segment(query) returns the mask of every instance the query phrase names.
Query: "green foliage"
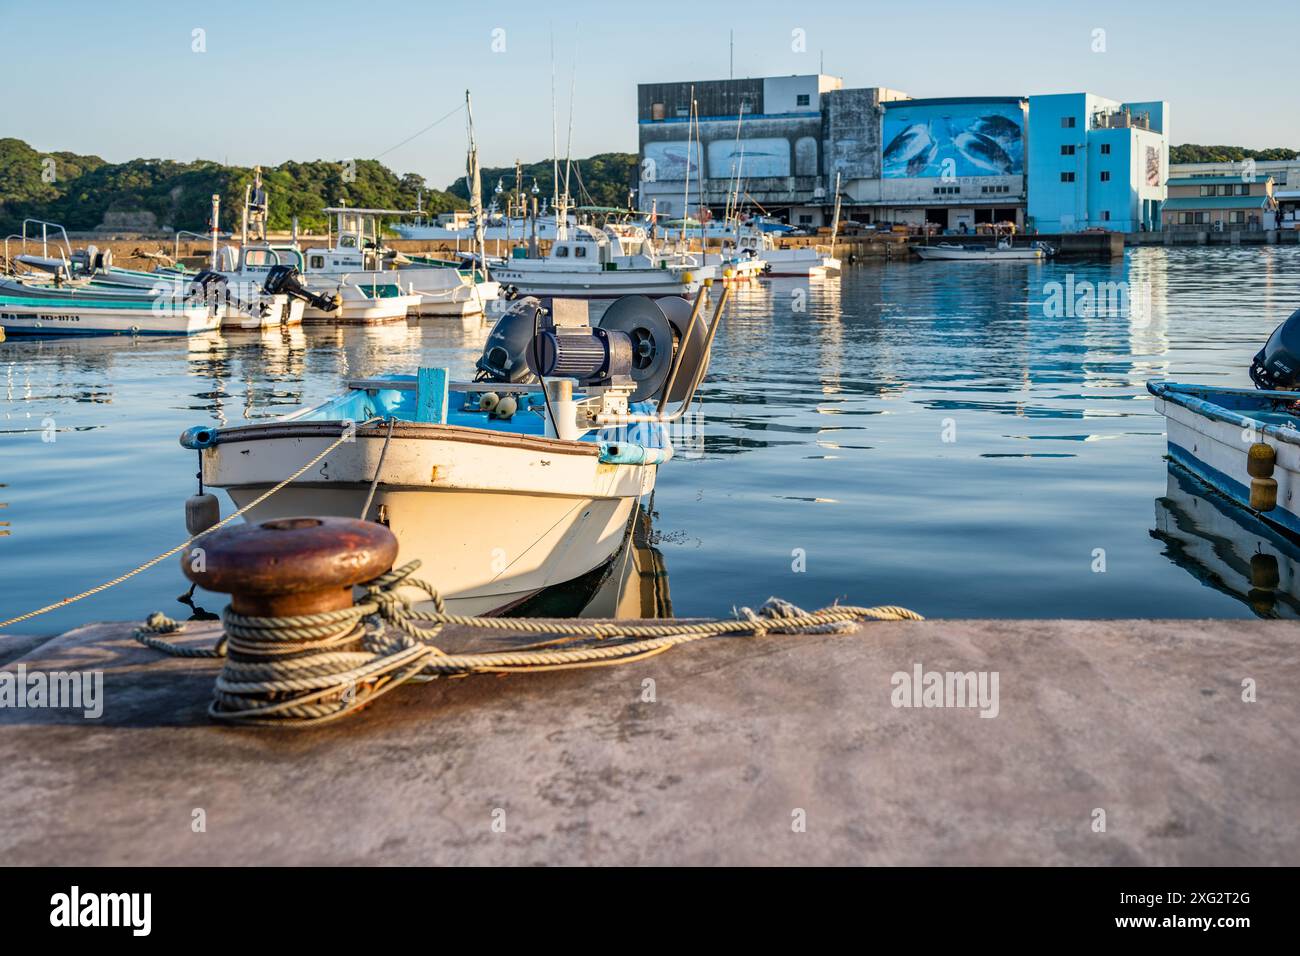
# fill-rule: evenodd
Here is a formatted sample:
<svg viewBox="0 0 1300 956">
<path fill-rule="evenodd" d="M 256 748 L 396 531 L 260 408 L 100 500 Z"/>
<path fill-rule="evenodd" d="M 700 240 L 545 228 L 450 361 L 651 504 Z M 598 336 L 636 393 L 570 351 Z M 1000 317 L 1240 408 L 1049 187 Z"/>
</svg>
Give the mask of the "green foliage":
<svg viewBox="0 0 1300 956">
<path fill-rule="evenodd" d="M 1275 147 L 1257 150 L 1235 146 L 1185 144 L 1170 147 L 1170 163 L 1239 162 L 1249 158 L 1258 161 L 1279 160 L 1293 160 L 1300 157 L 1300 151 L 1282 147 Z"/>
<path fill-rule="evenodd" d="M 5 235 L 18 231 L 24 217 L 57 221 L 73 232 L 98 228 L 107 213 L 153 213 L 159 227 L 203 231 L 207 228 L 212 194 L 222 197 L 221 226 L 228 230 L 238 229 L 245 187 L 252 182 L 253 170 L 202 160 L 186 163 L 153 159 L 138 159 L 111 165 L 98 157 L 61 153 L 41 154 L 19 139 L 0 139 L 0 228 Z M 431 213 L 466 207 L 463 199 L 427 188 L 422 177 L 410 173 L 400 177 L 376 160 L 357 160 L 354 165 L 320 160 L 306 163 L 290 162 L 263 170 L 263 181 L 269 195 L 268 225 L 271 230 L 288 230 L 296 214 L 303 229 L 324 230 L 326 223 L 321 209 L 344 201 L 348 205 L 413 210 L 421 192 L 423 208 Z"/>
<path fill-rule="evenodd" d="M 636 182 L 638 157 L 633 153 L 607 153 L 573 161 L 569 179 L 569 190 L 572 202 L 577 205 L 595 205 L 625 208 L 628 204 L 628 191 Z M 522 166 L 524 195 L 530 197 L 533 183 L 537 182 L 539 204 L 544 207 L 553 194 L 553 163 L 548 160 Z M 497 199 L 498 206 L 504 208 L 507 194 L 515 200 L 515 169 L 511 167 L 483 168 L 482 175 L 485 204 L 491 203 L 498 181 L 502 182 L 505 191 Z M 464 176 L 447 187 L 446 192 L 467 200 L 470 192 Z M 564 183 L 565 161 L 561 160 L 559 166 L 560 182 Z"/>
</svg>

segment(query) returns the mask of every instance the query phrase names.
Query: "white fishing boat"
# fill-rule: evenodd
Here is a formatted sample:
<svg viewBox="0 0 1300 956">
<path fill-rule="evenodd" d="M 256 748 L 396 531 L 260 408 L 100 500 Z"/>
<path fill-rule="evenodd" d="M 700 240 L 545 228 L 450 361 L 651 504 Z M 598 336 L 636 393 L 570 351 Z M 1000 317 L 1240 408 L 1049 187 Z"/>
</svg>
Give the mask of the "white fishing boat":
<svg viewBox="0 0 1300 956">
<path fill-rule="evenodd" d="M 191 335 L 220 329 L 226 307 L 217 301 L 209 301 L 202 298 L 160 296 L 144 301 L 82 298 L 72 301 L 43 297 L 26 297 L 0 295 L 0 327 L 9 335 L 64 335 L 79 334 L 102 335 L 118 334 L 139 335 Z"/>
<path fill-rule="evenodd" d="M 605 564 L 624 542 L 636 502 L 654 490 L 657 468 L 674 454 L 667 429 L 688 409 L 704 372 L 726 291 L 706 332 L 701 305 L 672 300 L 667 309 L 639 296 L 611 305 L 596 328 L 585 326 L 586 303 L 556 300 L 548 313 L 535 298 L 519 300 L 495 325 L 479 364 L 484 380 L 449 385 L 445 369 L 351 381 L 338 397 L 272 422 L 225 428 L 201 426 L 182 435 L 183 446 L 200 450 L 203 484 L 226 489 L 236 506 L 246 505 L 347 435 L 318 465 L 246 514 L 247 521 L 326 515 L 361 516 L 388 525 L 399 541 L 398 563 L 421 560 L 420 578 L 432 582 L 457 613 L 482 613 L 506 608 L 542 590 L 580 577 Z"/>
<path fill-rule="evenodd" d="M 592 226 L 581 225 L 565 231 L 563 238 L 555 240 L 545 257 L 529 258 L 521 255 L 504 261 L 492 269 L 496 280 L 524 295 L 587 298 L 617 298 L 629 295 L 666 296 L 693 296 L 707 280 L 717 276 L 717 266 L 706 266 L 698 256 L 661 251 L 642 229 L 632 226 L 598 229 Z"/>
<path fill-rule="evenodd" d="M 1008 237 L 1002 237 L 992 244 L 971 243 L 959 244 L 945 242 L 932 245 L 920 244 L 911 246 L 920 259 L 942 261 L 1044 261 L 1054 255 L 1054 249 L 1046 243 L 1039 241 L 1016 247 Z"/>
</svg>

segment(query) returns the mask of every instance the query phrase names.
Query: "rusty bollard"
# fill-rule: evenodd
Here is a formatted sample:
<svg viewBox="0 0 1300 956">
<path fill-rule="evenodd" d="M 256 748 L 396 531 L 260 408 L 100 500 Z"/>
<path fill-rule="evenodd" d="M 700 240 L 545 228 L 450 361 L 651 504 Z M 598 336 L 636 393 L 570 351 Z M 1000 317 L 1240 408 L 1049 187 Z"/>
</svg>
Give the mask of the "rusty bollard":
<svg viewBox="0 0 1300 956">
<path fill-rule="evenodd" d="M 352 587 L 377 577 L 391 568 L 398 552 L 397 540 L 388 528 L 372 522 L 338 517 L 289 517 L 225 528 L 206 537 L 181 556 L 185 576 L 206 590 L 231 594 L 231 610 L 240 615 L 255 617 L 282 617 L 312 614 L 346 608 L 352 604 Z"/>
</svg>

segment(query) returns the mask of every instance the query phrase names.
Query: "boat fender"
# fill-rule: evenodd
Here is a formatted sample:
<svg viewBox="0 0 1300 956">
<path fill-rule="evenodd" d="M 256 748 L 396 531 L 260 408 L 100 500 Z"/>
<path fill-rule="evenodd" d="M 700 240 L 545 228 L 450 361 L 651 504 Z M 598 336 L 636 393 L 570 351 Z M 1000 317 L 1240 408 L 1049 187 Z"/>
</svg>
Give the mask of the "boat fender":
<svg viewBox="0 0 1300 956">
<path fill-rule="evenodd" d="M 1277 504 L 1277 481 L 1271 477 L 1261 478 L 1252 478 L 1250 485 L 1249 507 L 1258 512 L 1265 512 L 1273 510 Z"/>
<path fill-rule="evenodd" d="M 656 465 L 666 462 L 671 456 L 671 450 L 664 448 L 651 448 L 631 442 L 599 442 L 599 458 L 602 463 L 608 464 L 647 465 L 651 464 Z"/>
<path fill-rule="evenodd" d="M 493 392 L 487 392 L 482 394 L 479 400 L 479 410 L 491 413 L 497 406 L 501 400 L 497 393 Z"/>
<path fill-rule="evenodd" d="M 218 499 L 210 493 L 200 493 L 188 497 L 185 504 L 185 515 L 187 531 L 193 536 L 199 535 L 215 526 L 220 520 L 220 509 Z"/>
<path fill-rule="evenodd" d="M 183 432 L 179 440 L 182 447 L 193 450 L 197 450 L 212 447 L 217 443 L 218 435 L 218 429 L 211 426 L 195 426 Z"/>
<path fill-rule="evenodd" d="M 682 280 L 685 284 L 689 284 L 694 281 L 694 277 L 692 273 L 687 271 L 682 274 Z"/>
<path fill-rule="evenodd" d="M 507 420 L 511 419 L 517 410 L 518 406 L 517 399 L 513 396 L 509 394 L 502 396 L 491 411 L 490 416 L 497 419 Z"/>
<path fill-rule="evenodd" d="M 1276 459 L 1276 452 L 1274 448 L 1266 443 L 1256 442 L 1251 445 L 1247 453 L 1247 471 L 1252 478 L 1269 478 L 1273 475 Z"/>
</svg>

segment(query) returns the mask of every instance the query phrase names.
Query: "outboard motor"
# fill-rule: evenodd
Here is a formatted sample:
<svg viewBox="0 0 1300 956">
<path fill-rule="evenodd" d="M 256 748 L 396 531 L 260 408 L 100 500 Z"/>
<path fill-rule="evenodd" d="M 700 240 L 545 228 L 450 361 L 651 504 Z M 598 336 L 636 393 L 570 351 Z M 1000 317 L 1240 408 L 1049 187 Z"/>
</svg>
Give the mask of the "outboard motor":
<svg viewBox="0 0 1300 956">
<path fill-rule="evenodd" d="M 1263 390 L 1296 390 L 1300 381 L 1300 310 L 1297 310 L 1274 330 L 1265 345 L 1253 359 L 1249 374 L 1256 387 Z"/>
<path fill-rule="evenodd" d="M 262 289 L 269 295 L 285 294 L 303 300 L 315 308 L 328 312 L 337 310 L 341 305 L 338 297 L 316 293 L 306 287 L 299 279 L 300 272 L 295 266 L 281 265 L 271 266 Z"/>
<path fill-rule="evenodd" d="M 494 325 L 488 337 L 482 354 L 476 365 L 479 380 L 519 384 L 534 382 L 535 378 L 527 363 L 525 355 L 542 323 L 545 310 L 539 298 L 528 296 L 516 300 Z"/>
</svg>

